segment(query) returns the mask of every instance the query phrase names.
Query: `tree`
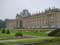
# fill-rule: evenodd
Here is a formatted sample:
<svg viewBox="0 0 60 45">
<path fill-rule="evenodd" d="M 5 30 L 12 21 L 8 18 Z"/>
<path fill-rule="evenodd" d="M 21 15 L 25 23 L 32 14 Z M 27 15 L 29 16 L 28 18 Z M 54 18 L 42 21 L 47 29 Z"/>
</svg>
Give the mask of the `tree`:
<svg viewBox="0 0 60 45">
<path fill-rule="evenodd" d="M 5 28 L 6 27 L 5 22 L 6 21 L 0 20 L 0 28 Z"/>
<path fill-rule="evenodd" d="M 3 28 L 2 33 L 5 33 L 5 29 L 4 30 Z"/>
<path fill-rule="evenodd" d="M 10 34 L 10 31 L 8 29 L 6 33 L 9 34 Z"/>
</svg>

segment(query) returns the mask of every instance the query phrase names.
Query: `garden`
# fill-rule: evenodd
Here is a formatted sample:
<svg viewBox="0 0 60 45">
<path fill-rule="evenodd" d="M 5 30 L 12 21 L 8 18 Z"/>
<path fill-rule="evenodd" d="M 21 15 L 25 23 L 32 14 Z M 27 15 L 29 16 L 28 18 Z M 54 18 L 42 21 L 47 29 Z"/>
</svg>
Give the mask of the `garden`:
<svg viewBox="0 0 60 45">
<path fill-rule="evenodd" d="M 59 44 L 60 40 L 60 36 L 59 38 L 60 35 L 57 34 L 60 34 L 59 32 L 60 30 L 58 28 L 59 31 L 50 30 L 46 30 L 46 29 L 42 31 L 43 30 L 37 31 L 36 30 L 30 31 L 18 31 L 14 29 L 15 30 L 4 29 L 0 29 L 0 43 L 1 45 L 10 44 L 10 45 L 17 44 L 15 45 L 19 44 L 23 44 L 27 45 L 32 43 L 35 45 L 40 45 L 38 44 L 43 45 L 51 45 L 58 44 L 59 45 L 60 43 Z M 56 35 L 51 35 L 54 34 Z M 27 43 L 29 44 L 24 44 Z M 21 30 L 21 29 L 20 28 L 20 30 Z M 56 34 L 56 32 L 57 32 L 57 33 Z M 34 42 L 35 43 L 33 43 L 33 42 Z"/>
</svg>

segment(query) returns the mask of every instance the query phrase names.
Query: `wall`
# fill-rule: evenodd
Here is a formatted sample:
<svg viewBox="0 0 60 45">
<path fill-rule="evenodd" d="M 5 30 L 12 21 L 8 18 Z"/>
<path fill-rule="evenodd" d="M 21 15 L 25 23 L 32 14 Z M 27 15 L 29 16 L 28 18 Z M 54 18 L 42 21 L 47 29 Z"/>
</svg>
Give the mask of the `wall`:
<svg viewBox="0 0 60 45">
<path fill-rule="evenodd" d="M 10 19 L 6 20 L 6 28 L 8 29 L 12 29 L 16 28 L 16 20 L 14 19 Z"/>
</svg>

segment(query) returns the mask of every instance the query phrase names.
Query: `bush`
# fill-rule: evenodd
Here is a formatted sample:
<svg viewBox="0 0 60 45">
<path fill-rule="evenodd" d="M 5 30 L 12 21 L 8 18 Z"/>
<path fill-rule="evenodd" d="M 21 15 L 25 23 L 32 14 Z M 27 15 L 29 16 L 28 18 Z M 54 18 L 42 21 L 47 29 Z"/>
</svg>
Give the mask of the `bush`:
<svg viewBox="0 0 60 45">
<path fill-rule="evenodd" d="M 6 33 L 9 34 L 10 34 L 10 31 L 8 29 Z"/>
<path fill-rule="evenodd" d="M 60 36 L 60 29 L 57 29 L 53 31 L 48 34 L 48 36 Z"/>
<path fill-rule="evenodd" d="M 14 35 L 17 36 L 21 36 L 22 38 L 23 34 L 20 32 L 18 32 Z"/>
<path fill-rule="evenodd" d="M 5 29 L 2 29 L 2 33 L 5 33 Z"/>
</svg>

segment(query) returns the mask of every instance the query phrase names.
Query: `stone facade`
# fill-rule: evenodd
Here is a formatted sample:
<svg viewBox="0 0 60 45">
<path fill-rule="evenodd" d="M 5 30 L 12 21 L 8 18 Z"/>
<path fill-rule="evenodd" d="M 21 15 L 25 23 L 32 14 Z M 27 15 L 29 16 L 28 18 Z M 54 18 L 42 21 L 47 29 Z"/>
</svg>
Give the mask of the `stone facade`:
<svg viewBox="0 0 60 45">
<path fill-rule="evenodd" d="M 51 10 L 50 8 L 49 10 L 42 13 L 34 14 L 31 15 L 27 10 L 23 10 L 21 14 L 17 14 L 15 22 L 14 20 L 12 20 L 7 22 L 7 28 L 16 28 L 14 27 L 19 28 L 60 28 L 60 9 L 53 9 Z M 25 13 L 25 11 L 26 11 L 26 12 Z M 27 12 L 29 13 L 26 13 Z"/>
<path fill-rule="evenodd" d="M 59 20 L 60 16 L 60 11 L 55 9 L 51 10 L 47 10 L 49 11 L 42 13 L 34 14 L 30 16 L 22 17 L 21 19 L 23 23 L 23 25 L 22 23 L 23 28 L 60 28 L 60 18 Z M 55 10 L 55 11 L 54 12 L 54 10 Z"/>
<path fill-rule="evenodd" d="M 54 19 L 51 18 L 55 18 L 52 16 L 54 15 L 50 13 L 48 14 L 35 14 L 32 16 L 23 18 L 22 22 L 23 20 L 23 27 L 28 28 L 49 28 L 47 27 L 51 28 L 49 27 L 54 26 Z M 52 24 L 53 22 L 53 26 Z"/>
<path fill-rule="evenodd" d="M 16 27 L 16 20 L 14 19 L 7 19 L 6 22 L 6 28 L 9 29 L 15 29 Z"/>
</svg>

